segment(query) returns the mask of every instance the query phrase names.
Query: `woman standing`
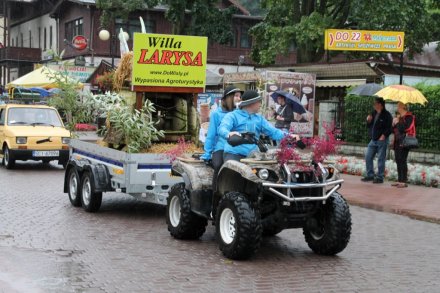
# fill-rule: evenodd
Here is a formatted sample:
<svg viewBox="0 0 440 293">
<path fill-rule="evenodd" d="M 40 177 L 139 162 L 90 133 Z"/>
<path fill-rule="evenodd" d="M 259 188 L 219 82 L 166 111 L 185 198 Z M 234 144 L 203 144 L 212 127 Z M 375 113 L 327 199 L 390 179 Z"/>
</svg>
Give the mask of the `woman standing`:
<svg viewBox="0 0 440 293">
<path fill-rule="evenodd" d="M 282 95 L 278 95 L 277 102 L 280 105 L 278 109 L 275 114 L 276 124 L 275 122 L 275 127 L 284 131 L 289 132 L 290 128 L 290 125 L 293 120 L 293 109 L 291 105 L 287 103 L 286 98 L 286 97 Z"/>
<path fill-rule="evenodd" d="M 407 105 L 400 102 L 397 105 L 397 109 L 398 115 L 393 120 L 394 136 L 395 134 L 394 142 L 395 160 L 396 160 L 398 175 L 398 182 L 391 185 L 400 188 L 407 188 L 407 172 L 408 174 L 407 160 L 409 152 L 409 148 L 403 147 L 403 141 L 406 135 L 412 136 L 416 136 L 415 121 L 415 117 L 412 113 L 408 111 Z"/>
</svg>

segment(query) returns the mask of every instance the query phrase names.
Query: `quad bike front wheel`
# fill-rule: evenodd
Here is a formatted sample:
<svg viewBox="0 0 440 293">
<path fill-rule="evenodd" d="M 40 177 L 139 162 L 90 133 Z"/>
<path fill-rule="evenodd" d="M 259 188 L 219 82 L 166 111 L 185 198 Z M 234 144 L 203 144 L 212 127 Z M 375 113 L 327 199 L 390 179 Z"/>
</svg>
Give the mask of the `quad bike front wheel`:
<svg viewBox="0 0 440 293">
<path fill-rule="evenodd" d="M 245 195 L 239 192 L 229 192 L 221 199 L 217 210 L 216 221 L 216 233 L 219 240 L 219 247 L 225 257 L 232 259 L 246 259 L 252 256 L 258 249 L 260 245 L 262 237 L 262 227 L 259 213 L 253 208 L 251 203 Z"/>
<path fill-rule="evenodd" d="M 315 217 L 309 219 L 306 226 L 303 230 L 303 234 L 308 245 L 315 253 L 322 255 L 333 255 L 337 254 L 345 249 L 350 239 L 351 231 L 351 216 L 348 205 L 341 195 L 335 192 L 327 201 L 327 203 L 320 208 L 314 216 Z"/>
<path fill-rule="evenodd" d="M 204 234 L 207 224 L 207 219 L 206 219 L 195 214 L 191 211 L 190 200 L 188 192 L 185 188 L 184 183 L 176 183 L 171 189 L 167 201 L 167 208 L 166 212 L 168 229 L 172 236 L 177 239 L 198 239 Z"/>
</svg>

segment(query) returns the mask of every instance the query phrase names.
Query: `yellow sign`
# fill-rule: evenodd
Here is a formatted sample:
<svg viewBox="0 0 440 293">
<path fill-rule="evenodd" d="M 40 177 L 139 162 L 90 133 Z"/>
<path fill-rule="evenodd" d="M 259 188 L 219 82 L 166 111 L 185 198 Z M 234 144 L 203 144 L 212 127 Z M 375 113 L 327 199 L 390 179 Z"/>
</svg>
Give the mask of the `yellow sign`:
<svg viewBox="0 0 440 293">
<path fill-rule="evenodd" d="M 132 84 L 134 86 L 149 86 L 172 87 L 189 87 L 204 88 L 206 80 L 207 46 L 207 37 L 184 36 L 178 35 L 146 34 L 134 33 L 134 49 Z"/>
<path fill-rule="evenodd" d="M 325 50 L 357 51 L 393 52 L 403 52 L 404 48 L 404 32 L 384 31 L 375 31 L 353 30 L 327 29 L 325 32 Z"/>
</svg>

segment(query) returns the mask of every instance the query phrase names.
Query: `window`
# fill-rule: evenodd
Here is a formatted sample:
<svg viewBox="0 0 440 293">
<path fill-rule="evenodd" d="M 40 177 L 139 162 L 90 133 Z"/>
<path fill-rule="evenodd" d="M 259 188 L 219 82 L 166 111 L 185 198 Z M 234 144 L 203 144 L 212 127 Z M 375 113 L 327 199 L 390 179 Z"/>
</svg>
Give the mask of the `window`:
<svg viewBox="0 0 440 293">
<path fill-rule="evenodd" d="M 12 39 L 12 47 L 16 46 L 15 45 L 15 42 L 13 41 L 15 41 L 13 37 Z"/>
<path fill-rule="evenodd" d="M 16 39 L 16 47 L 19 47 L 18 36 L 17 34 Z"/>
<path fill-rule="evenodd" d="M 38 27 L 38 48 L 42 49 L 41 48 L 41 27 Z"/>
<path fill-rule="evenodd" d="M 75 36 L 82 35 L 84 34 L 83 27 L 83 18 L 81 18 L 68 22 L 65 23 L 65 39 L 71 42 Z"/>
<path fill-rule="evenodd" d="M 50 26 L 49 35 L 49 49 L 52 49 L 53 47 L 53 30 L 52 26 Z"/>
<path fill-rule="evenodd" d="M 229 44 L 230 47 L 237 47 L 237 38 L 238 32 L 236 28 L 233 28 L 232 33 L 232 39 L 230 43 Z"/>
<path fill-rule="evenodd" d="M 133 38 L 133 34 L 136 32 L 141 32 L 141 25 L 139 19 L 132 19 L 127 21 L 125 20 L 120 19 L 116 19 L 115 24 L 115 32 L 117 35 L 122 27 L 123 31 L 128 33 L 131 39 Z M 148 20 L 144 22 L 145 24 L 146 32 L 149 33 L 154 33 L 155 31 L 155 22 L 152 20 Z"/>
<path fill-rule="evenodd" d="M 45 26 L 44 31 L 44 51 L 48 50 L 47 49 L 47 31 Z"/>
<path fill-rule="evenodd" d="M 241 27 L 240 40 L 240 47 L 245 48 L 251 48 L 252 46 L 252 42 L 251 37 L 248 32 L 248 27 Z"/>
<path fill-rule="evenodd" d="M 21 47 L 24 47 L 24 42 L 23 33 L 20 33 L 20 41 Z"/>
<path fill-rule="evenodd" d="M 32 48 L 32 33 L 30 29 L 29 32 L 29 48 Z"/>
</svg>

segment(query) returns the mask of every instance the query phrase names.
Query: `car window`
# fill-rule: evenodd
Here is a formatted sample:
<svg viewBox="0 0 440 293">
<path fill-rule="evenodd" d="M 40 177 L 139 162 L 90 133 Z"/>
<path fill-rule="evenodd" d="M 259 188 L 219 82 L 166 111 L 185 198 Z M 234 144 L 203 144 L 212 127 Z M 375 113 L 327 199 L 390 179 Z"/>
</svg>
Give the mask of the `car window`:
<svg viewBox="0 0 440 293">
<path fill-rule="evenodd" d="M 5 112 L 6 112 L 3 108 L 1 109 L 0 110 L 0 125 L 4 125 L 5 119 Z"/>
<path fill-rule="evenodd" d="M 18 108 L 10 108 L 8 111 L 7 123 L 9 126 L 30 125 L 37 126 L 35 125 L 48 126 L 61 127 L 62 125 L 59 117 L 54 109 L 40 108 L 22 107 Z"/>
</svg>

